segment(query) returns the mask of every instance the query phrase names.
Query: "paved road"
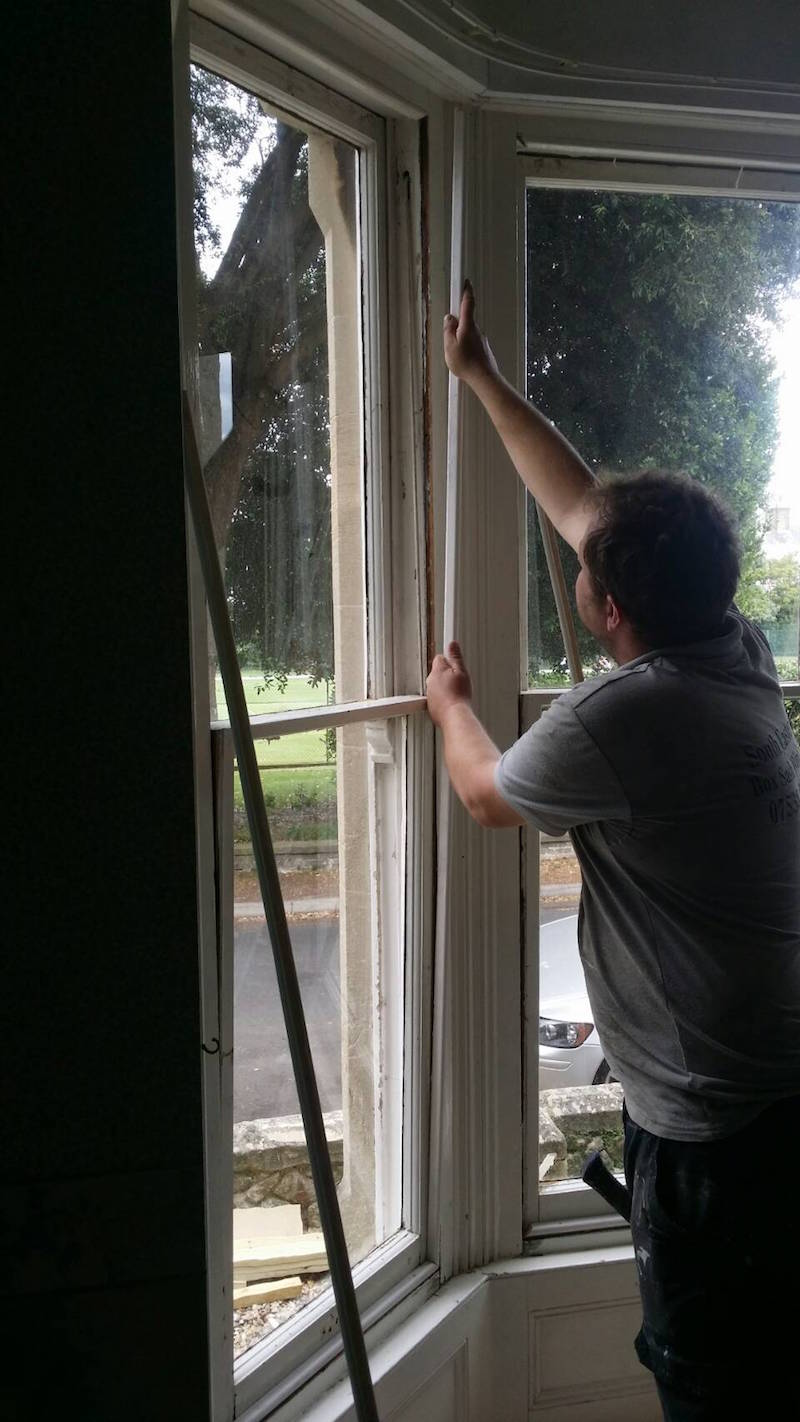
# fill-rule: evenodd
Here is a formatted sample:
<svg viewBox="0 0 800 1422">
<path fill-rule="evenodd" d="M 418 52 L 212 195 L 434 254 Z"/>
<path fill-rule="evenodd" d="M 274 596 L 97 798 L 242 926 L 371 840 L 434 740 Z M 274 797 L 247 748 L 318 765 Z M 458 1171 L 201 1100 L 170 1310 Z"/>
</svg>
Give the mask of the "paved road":
<svg viewBox="0 0 800 1422">
<path fill-rule="evenodd" d="M 297 1114 L 299 1109 L 269 941 L 264 923 L 253 919 L 238 919 L 235 924 L 234 987 L 234 1120 Z M 290 924 L 290 929 L 322 1105 L 324 1111 L 341 1108 L 340 1017 L 338 921 L 332 917 Z"/>
<path fill-rule="evenodd" d="M 268 937 L 262 920 L 238 917 L 235 924 L 234 985 L 234 1117 L 235 1121 L 300 1113 L 298 1104 Z M 341 1108 L 340 1014 L 338 920 L 334 917 L 292 923 L 290 927 L 323 1111 Z M 574 907 L 545 907 L 541 921 L 548 922 L 575 912 Z"/>
<path fill-rule="evenodd" d="M 540 917 L 540 923 L 543 924 L 559 919 L 577 914 L 577 904 L 572 904 L 568 906 L 562 906 L 546 907 L 541 910 Z"/>
</svg>

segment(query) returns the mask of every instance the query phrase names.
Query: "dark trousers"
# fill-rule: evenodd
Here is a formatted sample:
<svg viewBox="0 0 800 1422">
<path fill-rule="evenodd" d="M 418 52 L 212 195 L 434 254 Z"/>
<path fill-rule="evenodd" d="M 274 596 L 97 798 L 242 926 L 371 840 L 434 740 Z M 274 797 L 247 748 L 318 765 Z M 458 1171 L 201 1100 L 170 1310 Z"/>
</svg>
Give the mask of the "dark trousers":
<svg viewBox="0 0 800 1422">
<path fill-rule="evenodd" d="M 632 1233 L 644 1323 L 635 1344 L 640 1361 L 654 1373 L 666 1422 L 730 1422 L 741 1417 L 749 1422 L 772 1416 L 800 1415 L 800 1096 L 768 1107 L 746 1128 L 717 1142 L 690 1143 L 658 1138 L 635 1124 L 625 1110 L 625 1174 L 632 1197 Z"/>
</svg>

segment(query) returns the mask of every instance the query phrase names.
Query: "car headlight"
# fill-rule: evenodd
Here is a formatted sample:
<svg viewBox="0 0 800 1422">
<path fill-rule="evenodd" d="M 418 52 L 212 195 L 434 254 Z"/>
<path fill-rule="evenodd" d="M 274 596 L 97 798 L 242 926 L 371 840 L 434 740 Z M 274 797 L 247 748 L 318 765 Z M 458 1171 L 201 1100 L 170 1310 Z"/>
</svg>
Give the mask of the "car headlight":
<svg viewBox="0 0 800 1422">
<path fill-rule="evenodd" d="M 563 1048 L 574 1048 L 583 1044 L 594 1030 L 594 1023 L 586 1023 L 564 1022 L 546 1018 L 539 1018 L 539 1045 Z"/>
</svg>

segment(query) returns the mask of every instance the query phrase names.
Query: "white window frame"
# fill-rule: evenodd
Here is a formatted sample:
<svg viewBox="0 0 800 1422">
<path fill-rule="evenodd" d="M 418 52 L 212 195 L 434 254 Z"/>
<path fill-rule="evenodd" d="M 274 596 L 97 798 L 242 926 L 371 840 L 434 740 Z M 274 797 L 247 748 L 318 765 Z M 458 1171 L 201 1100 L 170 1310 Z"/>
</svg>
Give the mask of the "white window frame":
<svg viewBox="0 0 800 1422">
<path fill-rule="evenodd" d="M 529 187 L 586 189 L 800 202 L 800 162 L 749 157 L 731 144 L 730 153 L 711 162 L 704 154 L 701 136 L 695 131 L 696 150 L 692 150 L 690 126 L 681 129 L 681 154 L 669 152 L 670 127 L 652 132 L 650 153 L 628 117 L 618 118 L 614 129 L 616 143 L 598 141 L 597 130 L 575 121 L 572 147 L 549 136 L 539 142 L 529 140 L 519 158 L 518 212 L 522 311 L 526 309 L 525 199 Z M 540 1186 L 538 1176 L 539 1115 L 538 1071 L 539 959 L 539 832 L 528 827 L 521 832 L 523 867 L 524 903 L 536 912 L 524 915 L 523 1039 L 524 1043 L 524 1232 L 527 1251 L 546 1252 L 555 1237 L 571 1236 L 575 1248 L 598 1231 L 607 1239 L 621 1230 L 629 1237 L 628 1229 L 605 1201 L 579 1179 Z M 520 693 L 519 735 L 531 727 L 561 691 L 533 689 Z M 523 507 L 521 537 L 522 550 L 520 615 L 522 628 L 523 686 L 527 677 L 527 553 Z M 798 695 L 799 682 L 781 682 L 785 698 Z M 524 388 L 527 366 L 523 335 L 520 373 Z"/>
<path fill-rule="evenodd" d="M 366 554 L 368 570 L 368 700 L 251 718 L 254 739 L 365 721 L 375 743 L 372 770 L 392 736 L 399 751 L 395 759 L 408 807 L 389 830 L 407 865 L 399 883 L 404 931 L 404 1018 L 387 1020 L 385 1048 L 403 1089 L 393 1107 L 396 1119 L 402 1109 L 402 1156 L 381 1163 L 386 1172 L 402 1179 L 402 1228 L 353 1268 L 356 1294 L 365 1327 L 388 1312 L 420 1303 L 438 1283 L 437 1266 L 426 1259 L 427 1153 L 431 999 L 433 814 L 429 787 L 433 781 L 433 733 L 424 711 L 426 556 L 421 347 L 418 337 L 424 326 L 420 265 L 413 247 L 421 224 L 398 219 L 399 232 L 387 220 L 387 125 L 383 119 L 227 31 L 194 14 L 189 17 L 191 61 L 262 97 L 293 121 L 311 125 L 355 145 L 359 155 L 360 237 L 362 269 Z M 204 934 L 204 1038 L 219 1050 L 205 1059 L 208 1199 L 211 1389 L 215 1422 L 265 1416 L 343 1352 L 330 1286 L 275 1334 L 257 1343 L 234 1362 L 231 1325 L 232 1269 L 233 984 L 232 833 L 233 745 L 228 723 L 216 722 L 211 728 L 215 847 L 218 891 L 215 931 Z M 395 122 L 391 136 L 393 157 L 402 149 L 409 205 L 419 198 L 416 122 L 410 118 Z M 203 667 L 206 626 L 202 592 L 193 586 L 198 734 L 208 710 Z M 194 293 L 184 275 L 184 363 L 190 365 Z M 192 252 L 191 204 L 183 197 L 182 253 Z M 191 192 L 184 168 L 191 159 L 178 145 L 179 181 Z M 404 488 L 399 492 L 389 470 L 398 463 L 402 451 Z M 388 279 L 387 246 L 404 257 Z M 179 129 L 186 144 L 186 114 Z"/>
<path fill-rule="evenodd" d="M 255 1344 L 232 1364 L 234 1416 L 265 1416 L 342 1352 L 335 1304 L 330 1286 L 278 1331 Z M 425 1262 L 420 1193 L 411 1190 L 409 1176 L 416 1160 L 418 1171 L 422 1164 L 416 1141 L 420 1121 L 405 1111 L 401 1125 L 404 1186 L 402 1205 L 404 1225 L 352 1269 L 361 1318 L 372 1323 L 406 1300 L 427 1298 L 437 1273 L 435 1265 Z M 253 717 L 251 723 L 254 740 L 277 738 L 283 734 L 363 722 L 380 740 L 393 725 L 404 743 L 394 759 L 408 798 L 424 773 L 426 728 L 424 699 L 419 696 L 400 696 L 311 710 Z M 220 1134 L 224 1142 L 232 1139 L 232 1059 L 224 1044 L 233 1040 L 232 988 L 233 908 L 231 865 L 233 854 L 232 826 L 233 756 L 232 733 L 225 722 L 213 725 L 214 763 L 220 767 L 217 789 L 218 820 L 221 950 L 220 1041 L 222 1045 L 220 1069 L 226 1082 L 222 1095 L 229 1109 Z M 390 1068 L 402 1070 L 406 1097 L 420 1090 L 420 1070 L 424 1053 L 423 1015 L 425 1010 L 417 985 L 425 979 L 422 964 L 424 934 L 414 931 L 418 924 L 406 918 L 403 992 L 406 1009 L 403 1024 L 394 1023 L 395 1040 L 389 1044 Z M 406 853 L 421 849 L 421 836 L 413 831 L 403 812 L 388 829 L 396 837 L 406 831 Z M 229 1169 L 217 1183 L 218 1193 L 225 1193 L 224 1217 L 229 1220 L 232 1207 Z M 397 1154 L 387 1161 L 387 1173 L 397 1175 Z M 406 871 L 404 883 L 414 882 Z M 232 1278 L 232 1251 L 228 1268 Z"/>
</svg>

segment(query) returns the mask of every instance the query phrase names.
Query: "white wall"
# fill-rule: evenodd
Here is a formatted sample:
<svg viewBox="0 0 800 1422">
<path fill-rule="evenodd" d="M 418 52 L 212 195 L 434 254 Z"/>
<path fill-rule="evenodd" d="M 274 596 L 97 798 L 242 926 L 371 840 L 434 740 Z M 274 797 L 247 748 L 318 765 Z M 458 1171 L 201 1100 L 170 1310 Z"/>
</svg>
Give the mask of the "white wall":
<svg viewBox="0 0 800 1422">
<path fill-rule="evenodd" d="M 538 1260 L 511 1260 L 452 1281 L 411 1317 L 370 1346 L 370 1358 L 381 1422 L 590 1422 L 657 1422 L 661 1415 L 653 1382 L 637 1361 L 632 1344 L 640 1322 L 634 1265 L 629 1248 L 612 1248 L 582 1258 L 582 1265 L 564 1255 Z M 305 1404 L 299 1397 L 274 1416 L 274 1422 L 291 1422 L 302 1416 L 317 1422 L 355 1422 L 348 1384 L 342 1381 Z"/>
</svg>

